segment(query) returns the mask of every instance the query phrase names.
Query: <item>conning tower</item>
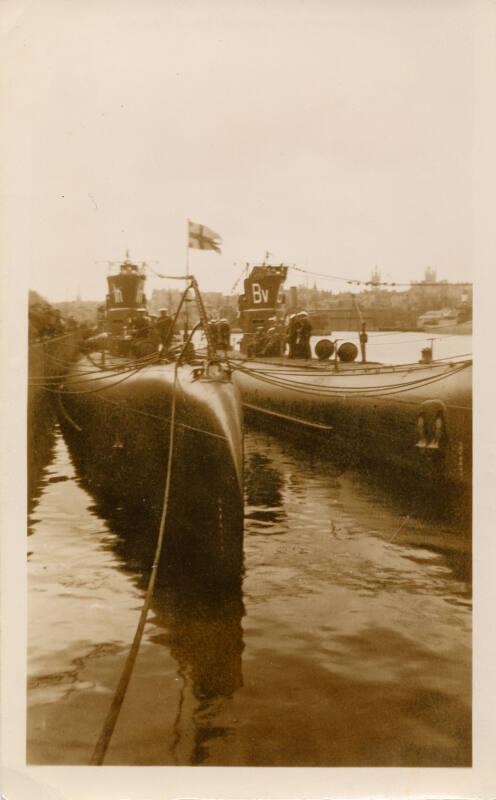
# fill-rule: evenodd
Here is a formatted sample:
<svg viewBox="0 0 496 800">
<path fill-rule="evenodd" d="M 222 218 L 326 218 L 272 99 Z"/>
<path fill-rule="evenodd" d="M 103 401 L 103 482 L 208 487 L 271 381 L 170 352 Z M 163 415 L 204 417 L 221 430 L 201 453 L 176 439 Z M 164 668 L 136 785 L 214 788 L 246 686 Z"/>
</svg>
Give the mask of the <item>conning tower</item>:
<svg viewBox="0 0 496 800">
<path fill-rule="evenodd" d="M 274 325 L 274 321 L 278 324 L 283 324 L 285 315 L 285 298 L 283 290 L 283 285 L 287 277 L 288 267 L 284 265 L 273 266 L 264 263 L 253 267 L 244 282 L 244 293 L 240 296 L 238 301 L 240 326 L 243 332 L 243 338 L 240 344 L 241 351 L 246 352 L 249 343 L 260 328 L 266 330 Z"/>
<path fill-rule="evenodd" d="M 144 268 L 131 262 L 128 253 L 117 274 L 107 276 L 108 292 L 106 299 L 106 316 L 108 331 L 114 331 L 140 316 L 145 315 L 147 311 L 147 303 L 144 289 L 146 277 Z"/>
</svg>

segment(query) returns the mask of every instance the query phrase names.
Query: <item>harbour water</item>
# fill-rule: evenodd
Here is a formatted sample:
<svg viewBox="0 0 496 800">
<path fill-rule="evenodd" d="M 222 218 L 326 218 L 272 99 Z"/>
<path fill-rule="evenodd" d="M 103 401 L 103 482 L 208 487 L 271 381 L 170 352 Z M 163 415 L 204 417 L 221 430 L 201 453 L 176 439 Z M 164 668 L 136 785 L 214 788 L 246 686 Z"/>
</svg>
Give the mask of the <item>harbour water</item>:
<svg viewBox="0 0 496 800">
<path fill-rule="evenodd" d="M 309 444 L 276 438 L 266 431 L 247 429 L 245 441 L 245 562 L 242 589 L 221 600 L 199 596 L 194 584 L 156 590 L 137 663 L 105 763 L 109 765 L 296 766 L 469 766 L 471 762 L 471 533 L 465 519 L 434 513 L 384 485 L 379 477 L 367 476 L 318 453 Z M 148 573 L 147 544 L 157 536 L 143 521 L 126 519 L 123 509 L 107 507 L 86 491 L 57 425 L 49 461 L 41 475 L 29 523 L 28 763 L 37 764 L 88 764 L 138 622 Z M 378 360 L 406 361 L 418 357 L 421 334 L 392 334 L 377 339 Z M 471 351 L 471 337 L 448 337 L 437 344 L 447 356 Z"/>
</svg>

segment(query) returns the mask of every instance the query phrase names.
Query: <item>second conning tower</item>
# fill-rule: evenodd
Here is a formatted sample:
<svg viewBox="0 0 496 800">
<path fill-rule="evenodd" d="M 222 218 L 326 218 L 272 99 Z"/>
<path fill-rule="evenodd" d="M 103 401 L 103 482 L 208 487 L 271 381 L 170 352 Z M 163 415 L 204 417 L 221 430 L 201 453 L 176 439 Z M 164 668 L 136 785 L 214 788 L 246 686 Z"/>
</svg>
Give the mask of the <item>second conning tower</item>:
<svg viewBox="0 0 496 800">
<path fill-rule="evenodd" d="M 243 335 L 240 345 L 241 352 L 247 352 L 248 345 L 259 329 L 266 330 L 275 324 L 283 324 L 285 315 L 285 298 L 283 290 L 283 286 L 287 276 L 288 267 L 284 265 L 272 265 L 264 264 L 253 266 L 244 281 L 244 292 L 239 298 L 239 320 Z"/>
</svg>

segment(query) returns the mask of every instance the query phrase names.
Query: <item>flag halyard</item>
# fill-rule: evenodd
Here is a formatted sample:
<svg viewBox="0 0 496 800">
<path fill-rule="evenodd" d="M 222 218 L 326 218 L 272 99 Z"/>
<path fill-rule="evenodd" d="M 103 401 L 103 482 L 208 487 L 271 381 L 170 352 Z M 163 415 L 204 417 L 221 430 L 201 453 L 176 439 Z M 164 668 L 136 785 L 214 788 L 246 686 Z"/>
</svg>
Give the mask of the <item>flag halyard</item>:
<svg viewBox="0 0 496 800">
<path fill-rule="evenodd" d="M 206 226 L 192 222 L 188 220 L 188 248 L 203 250 L 213 250 L 219 254 L 221 251 L 220 246 L 222 242 L 221 237 L 215 232 Z"/>
</svg>

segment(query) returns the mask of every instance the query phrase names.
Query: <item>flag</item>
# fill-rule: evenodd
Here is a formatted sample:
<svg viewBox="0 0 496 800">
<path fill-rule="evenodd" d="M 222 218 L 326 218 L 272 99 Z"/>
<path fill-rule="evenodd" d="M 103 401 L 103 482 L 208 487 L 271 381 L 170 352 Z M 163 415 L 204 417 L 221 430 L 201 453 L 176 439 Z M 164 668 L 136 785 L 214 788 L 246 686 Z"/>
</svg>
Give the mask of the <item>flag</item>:
<svg viewBox="0 0 496 800">
<path fill-rule="evenodd" d="M 220 236 L 208 227 L 192 222 L 188 220 L 188 247 L 190 248 L 202 250 L 213 250 L 219 253 L 221 252 L 220 247 L 222 240 Z"/>
</svg>

